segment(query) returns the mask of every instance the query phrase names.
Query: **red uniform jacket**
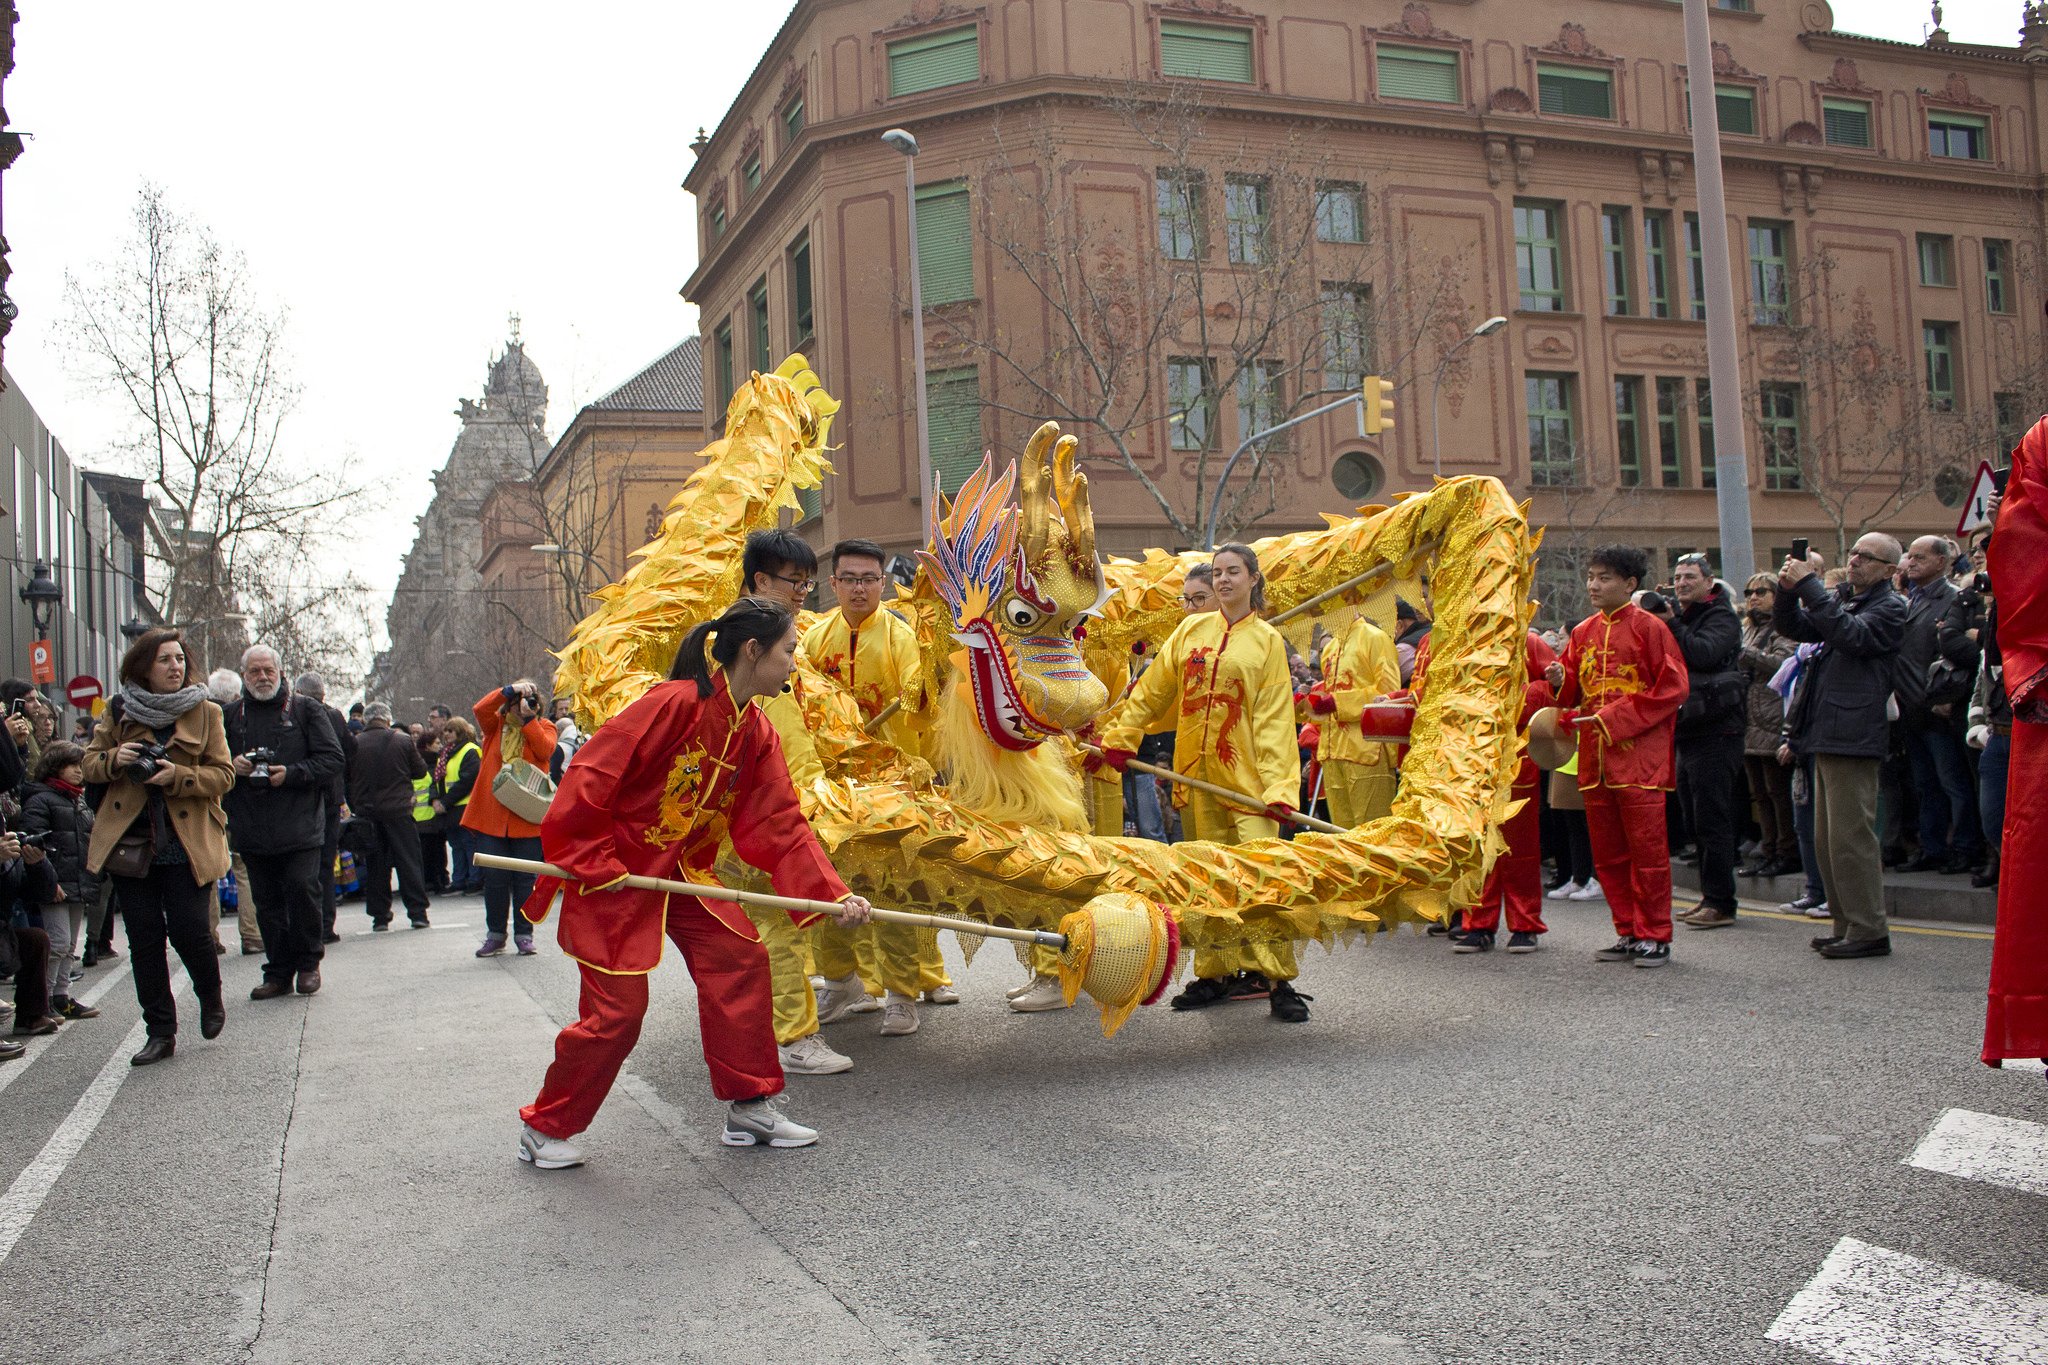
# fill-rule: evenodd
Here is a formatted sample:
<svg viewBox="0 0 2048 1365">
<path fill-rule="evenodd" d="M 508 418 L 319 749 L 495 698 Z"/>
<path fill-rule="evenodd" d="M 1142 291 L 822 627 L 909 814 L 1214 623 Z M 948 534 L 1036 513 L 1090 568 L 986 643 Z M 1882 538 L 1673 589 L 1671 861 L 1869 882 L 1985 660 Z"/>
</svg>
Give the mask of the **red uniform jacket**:
<svg viewBox="0 0 2048 1365">
<path fill-rule="evenodd" d="M 1675 723 L 1689 691 L 1689 674 L 1670 628 L 1631 603 L 1612 611 L 1591 616 L 1573 629 L 1564 658 L 1565 681 L 1558 703 L 1596 721 L 1579 727 L 1579 786 L 1671 790 L 1675 787 Z"/>
<path fill-rule="evenodd" d="M 614 886 L 628 874 L 717 883 L 713 865 L 727 836 L 742 859 L 768 873 L 777 894 L 836 902 L 848 894 L 801 812 L 772 723 L 751 703 L 737 714 L 723 679 L 715 679 L 707 698 L 692 681 L 658 685 L 595 732 L 569 766 L 540 831 L 545 857 L 577 878 L 575 886 L 544 878 L 528 903 L 528 918 L 541 921 L 558 891 L 564 897 L 558 939 L 567 955 L 600 971 L 623 974 L 650 973 L 660 961 L 666 921 L 666 894 Z M 741 905 L 709 900 L 703 907 L 739 936 L 757 942 L 760 936 Z M 801 924 L 818 918 L 792 914 Z"/>
</svg>

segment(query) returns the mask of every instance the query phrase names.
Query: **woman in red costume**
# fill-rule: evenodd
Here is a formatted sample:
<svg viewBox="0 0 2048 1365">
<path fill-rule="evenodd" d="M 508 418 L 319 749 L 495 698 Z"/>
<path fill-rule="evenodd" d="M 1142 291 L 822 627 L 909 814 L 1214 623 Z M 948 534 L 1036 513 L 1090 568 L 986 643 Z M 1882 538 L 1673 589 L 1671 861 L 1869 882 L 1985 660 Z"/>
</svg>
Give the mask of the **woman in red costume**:
<svg viewBox="0 0 2048 1365">
<path fill-rule="evenodd" d="M 744 597 L 717 619 L 692 629 L 678 650 L 669 682 L 655 687 L 596 732 L 569 767 L 540 831 L 545 856 L 574 880 L 544 879 L 527 905 L 528 918 L 540 923 L 558 893 L 563 899 L 558 941 L 583 974 L 579 1020 L 562 1031 L 538 1098 L 523 1109 L 519 1158 L 549 1170 L 582 1164 L 583 1156 L 568 1140 L 588 1127 L 638 1037 L 648 1001 L 647 975 L 659 964 L 664 934 L 677 945 L 698 988 L 701 1038 L 715 1095 L 730 1105 L 721 1139 L 726 1145 L 792 1147 L 814 1143 L 818 1133 L 788 1120 L 772 1101 L 784 1084 L 773 1031 L 769 964 L 759 932 L 740 905 L 622 887 L 628 874 L 714 883 L 713 864 L 726 837 L 742 859 L 768 873 L 778 894 L 838 903 L 842 925 L 866 921 L 870 906 L 842 884 L 801 813 L 773 726 L 752 700 L 777 695 L 789 675 L 798 640 L 792 615 L 778 604 Z"/>
<path fill-rule="evenodd" d="M 1997 636 L 2012 719 L 1999 894 L 1982 1061 L 1995 1067 L 2008 1058 L 2048 1059 L 2048 900 L 2039 889 L 2048 878 L 2048 418 L 2029 430 L 2015 453 L 1987 555 L 1997 606 Z"/>
</svg>

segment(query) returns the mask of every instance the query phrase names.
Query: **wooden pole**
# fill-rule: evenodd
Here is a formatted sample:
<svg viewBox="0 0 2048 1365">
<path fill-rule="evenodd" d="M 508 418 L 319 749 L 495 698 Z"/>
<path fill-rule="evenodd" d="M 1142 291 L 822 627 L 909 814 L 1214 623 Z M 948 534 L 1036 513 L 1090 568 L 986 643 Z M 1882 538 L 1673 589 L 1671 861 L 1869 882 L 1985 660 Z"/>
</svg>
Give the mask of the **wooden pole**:
<svg viewBox="0 0 2048 1365">
<path fill-rule="evenodd" d="M 1276 626 L 1308 612 L 1325 602 L 1361 587 L 1378 578 L 1391 575 L 1397 566 L 1392 562 L 1383 562 L 1346 581 L 1270 618 L 1268 623 Z M 1432 538 L 1417 545 L 1409 558 L 1433 551 L 1439 544 L 1438 538 Z"/>
<path fill-rule="evenodd" d="M 1163 778 L 1250 808 L 1255 811 L 1270 811 L 1266 804 L 1251 795 L 1134 759 L 1128 759 L 1124 768 Z M 1274 816 L 1317 831 L 1340 834 L 1350 831 L 1345 827 L 1321 820 L 1301 812 L 1295 812 L 1291 816 Z M 1102 750 L 1095 745 L 1083 743 L 1081 748 L 1101 756 Z"/>
<path fill-rule="evenodd" d="M 871 735 L 878 733 L 882 726 L 902 709 L 902 703 L 900 699 L 889 703 L 872 718 L 864 722 L 862 726 L 864 733 Z"/>
</svg>

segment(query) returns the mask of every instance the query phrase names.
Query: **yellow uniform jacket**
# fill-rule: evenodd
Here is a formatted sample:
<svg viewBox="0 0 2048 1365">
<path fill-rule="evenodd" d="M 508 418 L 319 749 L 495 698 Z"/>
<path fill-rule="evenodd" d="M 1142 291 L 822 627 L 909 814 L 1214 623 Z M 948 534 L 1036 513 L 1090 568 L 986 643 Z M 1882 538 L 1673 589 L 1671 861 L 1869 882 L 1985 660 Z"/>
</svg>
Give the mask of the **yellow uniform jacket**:
<svg viewBox="0 0 2048 1365">
<path fill-rule="evenodd" d="M 878 609 L 855 629 L 851 629 L 837 608 L 824 615 L 803 637 L 800 645 L 816 669 L 844 685 L 855 699 L 864 719 L 871 720 L 891 703 L 900 701 L 903 708 L 884 725 L 879 736 L 912 755 L 922 751 L 908 713 L 920 709 L 921 671 L 915 636 L 908 625 L 885 609 Z"/>
<path fill-rule="evenodd" d="M 1190 616 L 1165 641 L 1154 660 L 1119 704 L 1111 708 L 1102 727 L 1105 747 L 1135 751 L 1144 735 L 1176 721 L 1175 769 L 1180 772 L 1257 797 L 1263 803 L 1298 803 L 1300 780 L 1292 685 L 1285 644 L 1276 629 L 1253 615 L 1231 625 L 1219 610 Z M 1175 788 L 1175 804 L 1186 804 L 1185 789 Z"/>
<path fill-rule="evenodd" d="M 1373 766 L 1392 763 L 1398 747 L 1367 741 L 1359 727 L 1364 706 L 1400 688 L 1400 670 L 1394 641 L 1377 625 L 1362 615 L 1325 644 L 1322 656 L 1322 678 L 1336 710 L 1316 717 L 1321 736 L 1317 755 L 1322 762 L 1338 761 Z"/>
</svg>

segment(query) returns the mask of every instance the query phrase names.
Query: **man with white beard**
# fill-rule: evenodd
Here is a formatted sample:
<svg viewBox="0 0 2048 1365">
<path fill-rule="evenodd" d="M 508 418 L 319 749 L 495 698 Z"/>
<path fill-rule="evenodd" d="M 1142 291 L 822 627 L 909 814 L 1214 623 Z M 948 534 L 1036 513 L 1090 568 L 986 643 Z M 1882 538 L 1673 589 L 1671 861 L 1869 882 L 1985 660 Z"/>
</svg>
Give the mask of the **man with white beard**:
<svg viewBox="0 0 2048 1365">
<path fill-rule="evenodd" d="M 242 696 L 224 707 L 224 725 L 237 779 L 225 800 L 232 842 L 249 871 L 247 893 L 255 899 L 266 953 L 263 981 L 250 994 L 256 1001 L 319 990 L 322 954 L 319 883 L 325 829 L 323 802 L 343 764 L 343 752 L 323 704 L 293 695 L 286 685 L 280 656 L 268 645 L 256 644 L 245 651 L 241 662 Z"/>
</svg>

